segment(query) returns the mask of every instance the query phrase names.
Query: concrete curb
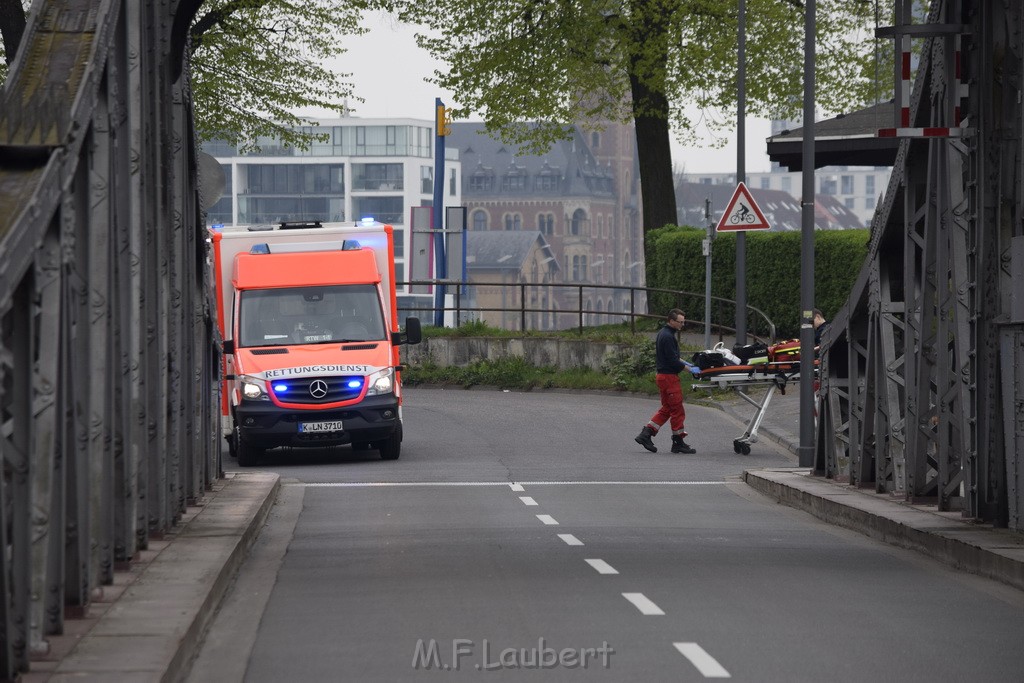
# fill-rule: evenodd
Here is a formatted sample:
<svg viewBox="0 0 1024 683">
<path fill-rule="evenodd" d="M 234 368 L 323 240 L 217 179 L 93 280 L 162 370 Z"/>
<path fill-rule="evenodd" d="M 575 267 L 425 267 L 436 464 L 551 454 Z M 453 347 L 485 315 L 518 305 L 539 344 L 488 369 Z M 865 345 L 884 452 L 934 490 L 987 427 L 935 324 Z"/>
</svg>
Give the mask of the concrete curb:
<svg viewBox="0 0 1024 683">
<path fill-rule="evenodd" d="M 882 495 L 851 488 L 811 475 L 807 469 L 745 470 L 743 480 L 754 489 L 786 505 L 807 512 L 828 523 L 852 530 L 889 544 L 917 551 L 956 568 L 999 581 L 1024 592 L 1024 538 L 1010 531 L 964 520 L 958 512 L 939 512 L 888 498 Z"/>
<path fill-rule="evenodd" d="M 118 594 L 107 605 L 95 604 L 99 616 L 59 662 L 45 678 L 36 678 L 37 662 L 33 662 L 31 680 L 68 681 L 176 681 L 183 680 L 208 625 L 273 506 L 280 486 L 280 476 L 272 472 L 230 473 L 205 495 L 197 512 L 166 539 L 152 543 L 153 555 Z"/>
</svg>

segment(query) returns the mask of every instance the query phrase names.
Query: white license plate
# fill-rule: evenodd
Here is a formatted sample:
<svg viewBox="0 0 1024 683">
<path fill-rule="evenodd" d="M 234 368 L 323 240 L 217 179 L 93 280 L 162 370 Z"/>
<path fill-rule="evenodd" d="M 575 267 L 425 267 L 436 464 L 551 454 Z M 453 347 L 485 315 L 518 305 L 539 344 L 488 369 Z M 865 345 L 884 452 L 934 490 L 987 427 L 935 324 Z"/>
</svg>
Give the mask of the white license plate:
<svg viewBox="0 0 1024 683">
<path fill-rule="evenodd" d="M 339 420 L 337 421 L 307 422 L 298 424 L 298 431 L 301 433 L 315 433 L 338 432 L 343 431 L 343 422 Z"/>
<path fill-rule="evenodd" d="M 308 335 L 304 336 L 304 342 L 309 343 L 323 342 L 332 340 L 332 335 L 328 334 L 322 334 L 320 335 Z"/>
</svg>

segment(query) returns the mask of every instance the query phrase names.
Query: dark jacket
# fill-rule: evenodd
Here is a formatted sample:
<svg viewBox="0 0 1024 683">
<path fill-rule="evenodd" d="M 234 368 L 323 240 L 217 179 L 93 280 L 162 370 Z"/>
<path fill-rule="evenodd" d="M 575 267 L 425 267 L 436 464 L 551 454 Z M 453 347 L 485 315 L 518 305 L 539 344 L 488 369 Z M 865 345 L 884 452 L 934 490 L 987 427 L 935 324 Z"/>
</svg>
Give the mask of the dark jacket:
<svg viewBox="0 0 1024 683">
<path fill-rule="evenodd" d="M 686 365 L 680 358 L 680 353 L 675 330 L 666 323 L 658 332 L 655 340 L 656 352 L 656 373 L 661 374 L 678 374 L 686 369 Z"/>
</svg>

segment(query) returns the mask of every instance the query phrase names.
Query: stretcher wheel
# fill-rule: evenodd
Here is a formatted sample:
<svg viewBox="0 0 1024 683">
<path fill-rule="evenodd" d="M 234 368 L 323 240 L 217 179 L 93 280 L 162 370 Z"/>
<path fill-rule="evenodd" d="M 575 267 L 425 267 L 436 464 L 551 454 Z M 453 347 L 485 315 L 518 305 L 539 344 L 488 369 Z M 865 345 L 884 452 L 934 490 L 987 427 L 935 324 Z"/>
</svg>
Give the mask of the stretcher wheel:
<svg viewBox="0 0 1024 683">
<path fill-rule="evenodd" d="M 742 445 L 740 440 L 739 439 L 735 439 L 733 443 L 734 449 L 734 453 L 739 454 L 742 452 Z"/>
<path fill-rule="evenodd" d="M 751 448 L 749 444 L 744 443 L 741 448 L 743 456 L 744 455 L 749 455 L 751 451 Z"/>
</svg>

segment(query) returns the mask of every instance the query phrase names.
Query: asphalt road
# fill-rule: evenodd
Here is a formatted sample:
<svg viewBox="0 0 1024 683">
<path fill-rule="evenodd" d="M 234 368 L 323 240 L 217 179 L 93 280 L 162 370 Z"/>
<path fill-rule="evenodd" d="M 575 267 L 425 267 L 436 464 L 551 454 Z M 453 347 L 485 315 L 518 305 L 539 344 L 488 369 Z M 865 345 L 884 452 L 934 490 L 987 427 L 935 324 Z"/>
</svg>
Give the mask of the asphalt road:
<svg viewBox="0 0 1024 683">
<path fill-rule="evenodd" d="M 285 483 L 277 506 L 209 632 L 189 681 L 342 681 L 501 680 L 698 681 L 715 677 L 749 681 L 1018 681 L 1024 666 L 1024 594 L 991 582 L 957 573 L 908 551 L 893 549 L 763 499 L 735 479 L 744 468 L 796 466 L 792 456 L 763 443 L 749 457 L 733 454 L 732 440 L 744 427 L 715 409 L 690 406 L 687 427 L 696 455 L 670 455 L 667 434 L 660 434 L 658 454 L 647 453 L 632 438 L 658 404 L 650 399 L 601 395 L 416 389 L 407 391 L 403 456 L 392 463 L 349 451 L 277 456 L 261 466 L 280 472 Z"/>
</svg>

